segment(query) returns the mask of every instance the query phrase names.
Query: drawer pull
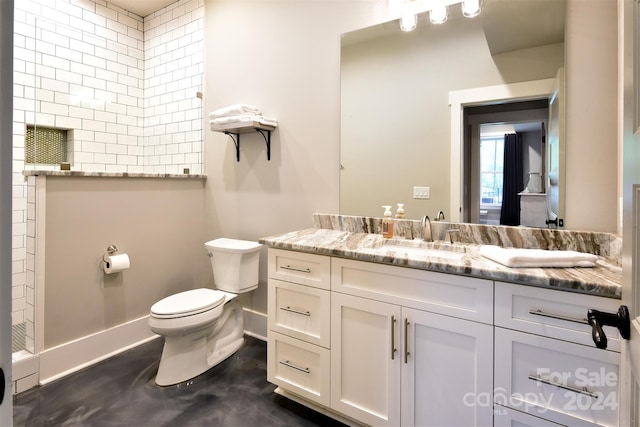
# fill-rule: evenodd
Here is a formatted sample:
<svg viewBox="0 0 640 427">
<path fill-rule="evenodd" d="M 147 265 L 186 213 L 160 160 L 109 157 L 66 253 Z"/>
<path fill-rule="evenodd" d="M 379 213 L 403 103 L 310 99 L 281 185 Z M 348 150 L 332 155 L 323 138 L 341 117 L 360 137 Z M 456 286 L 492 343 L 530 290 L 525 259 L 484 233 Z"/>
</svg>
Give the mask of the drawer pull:
<svg viewBox="0 0 640 427">
<path fill-rule="evenodd" d="M 538 375 L 530 375 L 527 377 L 531 380 L 549 385 L 550 385 L 577 393 L 585 395 L 592 398 L 599 398 L 598 394 L 588 390 L 586 387 L 580 388 L 556 382 Z"/>
<path fill-rule="evenodd" d="M 281 310 L 305 316 L 311 316 L 311 312 L 309 311 L 303 311 L 292 308 L 289 306 L 285 306 L 287 307 L 280 307 L 280 311 Z"/>
<path fill-rule="evenodd" d="M 391 360 L 395 360 L 395 354 L 397 350 L 395 346 L 395 326 L 396 320 L 395 316 L 391 316 Z"/>
<path fill-rule="evenodd" d="M 284 266 L 280 267 L 285 270 L 289 270 L 299 272 L 310 274 L 311 273 L 311 269 L 307 268 L 301 268 L 293 267 L 289 265 Z"/>
<path fill-rule="evenodd" d="M 557 314 L 547 313 L 540 310 L 539 309 L 535 310 L 531 309 L 533 310 L 529 310 L 529 314 L 534 315 L 550 318 L 567 321 L 571 322 L 584 324 L 588 324 L 588 320 L 585 318 L 579 319 L 581 318 L 576 318 Z"/>
<path fill-rule="evenodd" d="M 410 323 L 408 319 L 409 318 L 405 318 L 405 346 L 404 363 L 407 364 L 408 362 L 408 358 L 410 354 L 409 349 L 409 329 Z"/>
<path fill-rule="evenodd" d="M 286 361 L 280 361 L 279 363 L 283 365 L 297 370 L 308 374 L 310 373 L 310 369 L 301 367 L 292 363 L 288 360 L 284 360 Z"/>
</svg>

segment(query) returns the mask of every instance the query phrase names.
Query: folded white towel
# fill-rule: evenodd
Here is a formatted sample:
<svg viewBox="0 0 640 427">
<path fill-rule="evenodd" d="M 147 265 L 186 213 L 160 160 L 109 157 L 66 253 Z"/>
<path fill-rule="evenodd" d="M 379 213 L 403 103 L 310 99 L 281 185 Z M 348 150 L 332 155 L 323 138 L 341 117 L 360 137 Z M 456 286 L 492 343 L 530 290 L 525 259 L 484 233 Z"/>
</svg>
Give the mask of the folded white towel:
<svg viewBox="0 0 640 427">
<path fill-rule="evenodd" d="M 238 122 L 249 122 L 258 121 L 259 116 L 248 114 L 240 114 L 242 115 L 237 115 L 224 117 L 220 117 L 212 120 L 210 120 L 210 124 L 215 125 L 221 125 Z"/>
<path fill-rule="evenodd" d="M 252 126 L 257 123 L 267 126 L 277 127 L 278 123 L 275 118 L 264 117 L 260 115 L 240 115 L 227 117 L 223 117 L 212 120 L 210 120 L 210 126 L 212 131 L 221 131 L 231 129 L 235 127 Z"/>
<path fill-rule="evenodd" d="M 509 267 L 558 267 L 562 268 L 577 267 L 594 267 L 597 260 L 597 256 L 592 254 L 570 251 L 532 249 L 510 248 L 506 248 L 490 245 L 484 245 L 480 247 L 480 254 L 487 258 Z"/>
<path fill-rule="evenodd" d="M 262 117 L 258 120 L 258 122 L 264 125 L 270 126 L 277 127 L 278 125 L 277 119 L 268 117 Z"/>
<path fill-rule="evenodd" d="M 260 109 L 255 106 L 247 104 L 237 104 L 221 108 L 214 111 L 209 114 L 209 118 L 212 120 L 217 118 L 224 117 L 240 115 L 245 114 L 251 114 L 260 115 L 261 113 Z"/>
</svg>

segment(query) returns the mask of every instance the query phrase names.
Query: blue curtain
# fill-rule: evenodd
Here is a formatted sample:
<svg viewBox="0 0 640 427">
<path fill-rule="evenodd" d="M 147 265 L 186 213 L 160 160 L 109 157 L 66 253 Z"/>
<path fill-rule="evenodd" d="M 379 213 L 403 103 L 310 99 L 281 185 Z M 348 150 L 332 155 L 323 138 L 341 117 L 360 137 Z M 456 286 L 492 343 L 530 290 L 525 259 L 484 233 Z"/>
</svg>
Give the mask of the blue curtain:
<svg viewBox="0 0 640 427">
<path fill-rule="evenodd" d="M 523 180 L 523 166 L 522 143 L 522 138 L 521 134 L 516 133 L 514 134 L 505 134 L 504 139 L 503 199 L 501 208 L 500 225 L 510 225 L 515 226 L 520 225 L 520 202 L 518 193 L 522 191 L 524 187 Z"/>
</svg>

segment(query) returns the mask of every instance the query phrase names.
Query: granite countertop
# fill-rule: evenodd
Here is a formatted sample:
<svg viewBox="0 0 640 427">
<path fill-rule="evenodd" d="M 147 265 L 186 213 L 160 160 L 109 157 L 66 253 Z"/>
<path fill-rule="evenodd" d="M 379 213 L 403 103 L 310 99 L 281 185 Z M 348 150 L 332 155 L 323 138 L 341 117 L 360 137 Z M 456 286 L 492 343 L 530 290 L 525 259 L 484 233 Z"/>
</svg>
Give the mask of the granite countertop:
<svg viewBox="0 0 640 427">
<path fill-rule="evenodd" d="M 494 280 L 620 299 L 621 294 L 622 269 L 615 259 L 599 256 L 594 268 L 509 268 L 480 255 L 478 244 L 450 244 L 442 242 L 430 243 L 414 240 L 394 238 L 386 241 L 380 234 L 363 233 L 317 228 L 311 228 L 262 238 L 258 240 L 269 247 L 392 265 L 446 273 L 463 275 Z M 434 252 L 415 250 L 420 246 L 444 252 Z"/>
</svg>

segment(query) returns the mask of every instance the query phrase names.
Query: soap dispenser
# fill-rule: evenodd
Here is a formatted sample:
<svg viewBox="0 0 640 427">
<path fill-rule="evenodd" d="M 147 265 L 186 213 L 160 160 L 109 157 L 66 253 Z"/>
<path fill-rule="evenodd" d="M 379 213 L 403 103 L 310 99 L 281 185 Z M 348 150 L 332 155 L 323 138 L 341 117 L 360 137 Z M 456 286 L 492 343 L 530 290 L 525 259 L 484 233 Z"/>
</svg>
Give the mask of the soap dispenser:
<svg viewBox="0 0 640 427">
<path fill-rule="evenodd" d="M 381 206 L 385 209 L 384 213 L 384 217 L 382 221 L 382 234 L 383 238 L 389 238 L 393 237 L 393 226 L 394 226 L 391 209 L 391 206 Z"/>
<path fill-rule="evenodd" d="M 404 219 L 405 217 L 404 204 L 402 203 L 397 203 L 397 208 L 395 216 L 395 218 L 400 219 Z"/>
</svg>

